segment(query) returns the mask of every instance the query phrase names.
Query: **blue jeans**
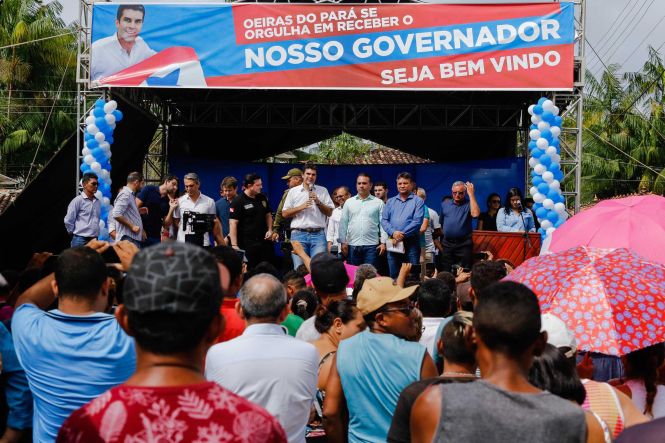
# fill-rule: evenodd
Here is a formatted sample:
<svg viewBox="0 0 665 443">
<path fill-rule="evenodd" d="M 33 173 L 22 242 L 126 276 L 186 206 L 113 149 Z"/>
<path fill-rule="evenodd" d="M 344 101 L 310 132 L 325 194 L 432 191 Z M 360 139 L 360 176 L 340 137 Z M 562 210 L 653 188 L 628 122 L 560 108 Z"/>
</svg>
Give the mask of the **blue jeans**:
<svg viewBox="0 0 665 443">
<path fill-rule="evenodd" d="M 388 261 L 390 277 L 394 279 L 398 277 L 402 262 L 403 263 L 410 263 L 413 265 L 418 265 L 420 261 L 420 240 L 418 234 L 404 239 L 405 254 L 390 252 L 388 252 Z"/>
<path fill-rule="evenodd" d="M 349 245 L 348 260 L 347 258 L 348 263 L 353 265 L 358 266 L 362 264 L 370 264 L 375 267 L 377 267 L 377 257 L 378 253 L 377 249 L 378 245 L 374 245 L 356 246 Z"/>
<path fill-rule="evenodd" d="M 145 241 L 142 244 L 143 247 L 148 247 L 153 245 L 158 244 L 162 241 L 161 240 L 158 236 L 158 238 L 151 237 L 147 237 Z"/>
<path fill-rule="evenodd" d="M 71 242 L 71 246 L 72 248 L 82 246 L 84 246 L 89 242 L 95 238 L 93 237 L 85 237 L 74 234 L 73 235 Z"/>
<path fill-rule="evenodd" d="M 324 230 L 316 232 L 306 232 L 293 229 L 290 237 L 291 241 L 299 241 L 303 246 L 305 253 L 312 259 L 316 254 L 327 251 L 327 242 Z M 303 263 L 301 259 L 294 254 L 292 254 L 294 265 L 294 269 L 297 269 Z"/>
</svg>

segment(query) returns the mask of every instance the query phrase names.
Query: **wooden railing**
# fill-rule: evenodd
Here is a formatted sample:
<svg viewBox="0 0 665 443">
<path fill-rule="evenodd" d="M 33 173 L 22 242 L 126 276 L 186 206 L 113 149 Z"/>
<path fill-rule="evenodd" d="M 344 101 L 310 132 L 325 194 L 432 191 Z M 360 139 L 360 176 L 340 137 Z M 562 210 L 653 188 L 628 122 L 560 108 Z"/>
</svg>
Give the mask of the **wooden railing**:
<svg viewBox="0 0 665 443">
<path fill-rule="evenodd" d="M 516 267 L 528 258 L 539 255 L 541 244 L 541 236 L 537 233 L 529 233 L 526 239 L 523 233 L 510 233 L 491 231 L 484 231 L 478 230 L 473 232 L 473 252 L 489 251 L 493 254 L 495 259 L 501 258 L 510 260 Z"/>
</svg>

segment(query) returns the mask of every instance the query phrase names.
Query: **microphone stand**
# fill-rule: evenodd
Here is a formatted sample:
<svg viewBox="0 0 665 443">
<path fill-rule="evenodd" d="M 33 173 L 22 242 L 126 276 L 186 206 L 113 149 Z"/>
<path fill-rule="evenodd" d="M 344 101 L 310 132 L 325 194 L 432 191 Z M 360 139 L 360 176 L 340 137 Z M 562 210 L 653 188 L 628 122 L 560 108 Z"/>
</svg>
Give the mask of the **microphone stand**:
<svg viewBox="0 0 665 443">
<path fill-rule="evenodd" d="M 521 202 L 519 205 L 519 212 L 522 222 L 524 230 L 523 237 L 523 262 L 526 261 L 527 249 L 527 244 L 529 248 L 532 246 L 530 240 L 528 236 L 528 232 L 524 218 L 523 213 L 523 208 Z"/>
</svg>

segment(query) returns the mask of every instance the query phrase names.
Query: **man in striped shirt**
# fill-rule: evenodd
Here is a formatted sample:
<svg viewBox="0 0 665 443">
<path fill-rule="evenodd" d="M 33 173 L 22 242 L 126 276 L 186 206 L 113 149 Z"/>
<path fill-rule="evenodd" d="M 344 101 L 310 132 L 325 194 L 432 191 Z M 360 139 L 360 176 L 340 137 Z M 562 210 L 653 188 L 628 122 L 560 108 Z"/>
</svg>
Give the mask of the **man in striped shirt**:
<svg viewBox="0 0 665 443">
<path fill-rule="evenodd" d="M 136 200 L 136 195 L 143 186 L 143 175 L 139 172 L 133 172 L 128 175 L 127 183 L 118 194 L 114 203 L 112 215 L 117 222 L 116 229 L 116 240 L 127 240 L 140 247 L 142 242 L 146 239 L 146 234 L 143 229 L 143 225 L 137 205 Z"/>
</svg>

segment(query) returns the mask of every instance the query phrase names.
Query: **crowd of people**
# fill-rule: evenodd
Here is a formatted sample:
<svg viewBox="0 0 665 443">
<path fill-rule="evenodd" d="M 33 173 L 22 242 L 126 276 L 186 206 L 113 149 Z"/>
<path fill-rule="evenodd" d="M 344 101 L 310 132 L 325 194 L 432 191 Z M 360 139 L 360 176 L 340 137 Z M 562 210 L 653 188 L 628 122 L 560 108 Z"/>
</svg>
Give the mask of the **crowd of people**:
<svg viewBox="0 0 665 443">
<path fill-rule="evenodd" d="M 436 212 L 424 204 L 425 193 L 406 172 L 397 176 L 397 195 L 388 199 L 386 183 L 375 185 L 367 174 L 358 174 L 355 197 L 344 186 L 329 192 L 316 183 L 316 168 L 308 167 L 302 172 L 294 168 L 283 178 L 289 183 L 275 216 L 262 192 L 261 177 L 246 175 L 241 193 L 234 177 L 223 179 L 218 202 L 201 194 L 196 174 L 184 176 L 186 194 L 177 197 L 178 179 L 170 176 L 159 187 L 143 187 L 140 174 L 131 173 L 109 216 L 117 222 L 114 242 L 99 241 L 92 219 L 98 209 L 93 176 L 83 177 L 83 193 L 71 203 L 66 222 L 72 233 L 72 247 L 57 254 L 37 253 L 22 272 L 4 271 L 0 274 L 0 349 L 5 399 L 5 430 L 0 442 L 34 441 L 39 442 L 439 442 L 449 441 L 604 442 L 660 442 L 665 431 L 665 348 L 662 343 L 618 358 L 578 351 L 574 333 L 554 314 L 541 314 L 536 295 L 524 285 L 503 280 L 513 266 L 488 254 L 463 270 L 471 219 L 480 215 L 472 183 L 454 182 L 451 199 L 442 204 L 440 234 L 424 235 Z M 285 268 L 275 259 L 273 241 L 282 239 L 289 233 L 293 259 Z M 510 190 L 503 222 L 510 224 L 522 206 L 520 191 Z M 429 273 L 420 271 L 431 257 L 430 241 L 450 264 Z M 197 225 L 183 220 L 194 212 L 212 215 Z M 495 215 L 503 210 L 496 195 L 487 199 Z"/>
</svg>

